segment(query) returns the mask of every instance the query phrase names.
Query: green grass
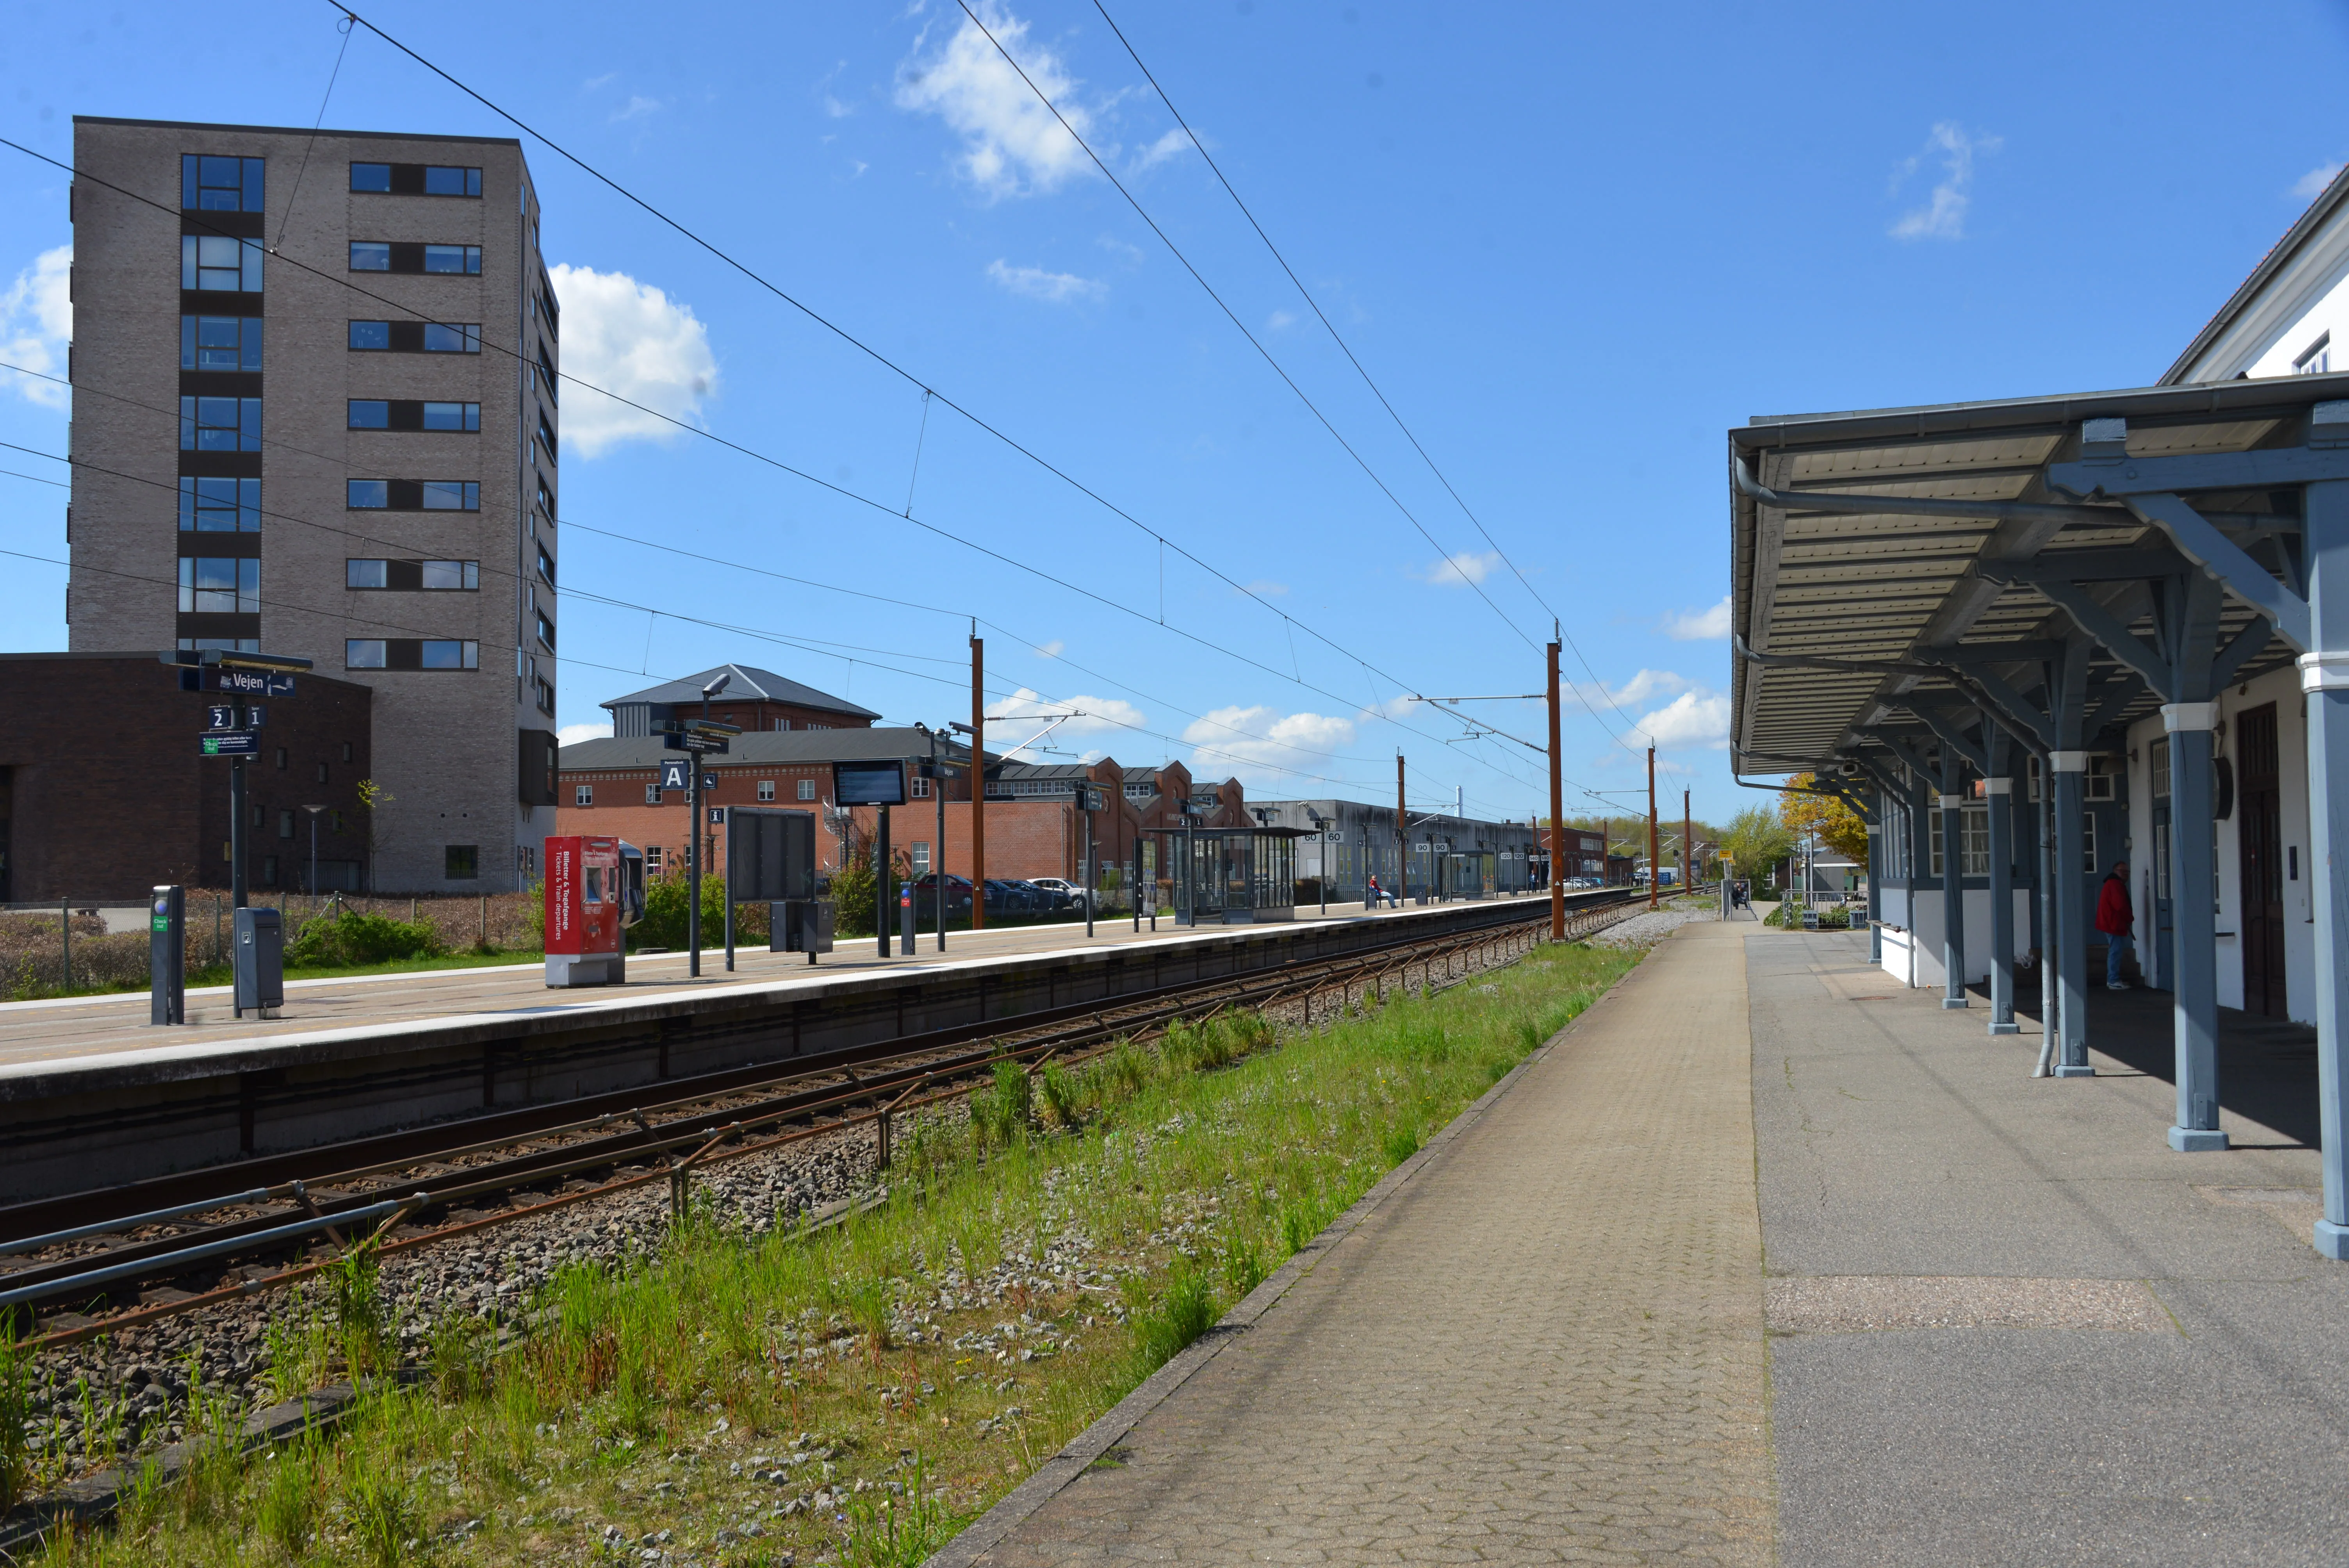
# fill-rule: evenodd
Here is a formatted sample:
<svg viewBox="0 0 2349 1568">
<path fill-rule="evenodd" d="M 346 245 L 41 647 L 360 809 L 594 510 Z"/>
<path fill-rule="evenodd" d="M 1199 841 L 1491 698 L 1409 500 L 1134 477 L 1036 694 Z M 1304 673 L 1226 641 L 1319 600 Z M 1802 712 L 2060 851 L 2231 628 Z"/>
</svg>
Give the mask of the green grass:
<svg viewBox="0 0 2349 1568">
<path fill-rule="evenodd" d="M 486 1357 L 481 1332 L 451 1319 L 424 1336 L 420 1377 L 369 1395 L 344 1427 L 315 1441 L 147 1489 L 111 1532 L 61 1537 L 32 1560 L 51 1568 L 267 1563 L 486 1563 L 600 1560 L 607 1526 L 633 1558 L 647 1535 L 674 1556 L 739 1568 L 782 1563 L 916 1563 L 1185 1345 L 1637 961 L 1633 954 L 1563 944 L 1435 997 L 1403 996 L 1318 1033 L 1274 1033 L 1254 1015 L 1228 1015 L 1171 1035 L 1162 1050 L 1131 1044 L 1033 1084 L 1010 1068 L 979 1097 L 975 1122 L 943 1115 L 904 1127 L 887 1202 L 843 1226 L 817 1233 L 733 1233 L 698 1212 L 653 1256 L 626 1270 L 571 1269 L 543 1292 L 533 1336 L 508 1356 Z M 339 1355 L 372 1359 L 391 1326 L 369 1319 L 361 1271 L 278 1314 L 342 1326 L 310 1336 L 303 1360 L 331 1371 Z M 810 1491 L 827 1470 L 845 1494 L 821 1514 L 775 1510 Z M 752 1473 L 782 1467 L 788 1485 Z"/>
</svg>

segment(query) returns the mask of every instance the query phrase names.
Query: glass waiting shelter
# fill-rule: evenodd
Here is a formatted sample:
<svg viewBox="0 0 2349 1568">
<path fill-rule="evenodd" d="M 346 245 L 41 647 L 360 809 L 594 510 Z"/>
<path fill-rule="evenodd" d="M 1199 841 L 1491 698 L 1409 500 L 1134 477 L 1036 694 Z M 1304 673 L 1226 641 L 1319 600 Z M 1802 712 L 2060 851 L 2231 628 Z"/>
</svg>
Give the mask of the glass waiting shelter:
<svg viewBox="0 0 2349 1568">
<path fill-rule="evenodd" d="M 1294 919 L 1296 840 L 1310 835 L 1304 830 L 1279 827 L 1154 829 L 1167 841 L 1166 857 L 1173 879 L 1172 898 L 1177 924 L 1247 923 Z"/>
</svg>

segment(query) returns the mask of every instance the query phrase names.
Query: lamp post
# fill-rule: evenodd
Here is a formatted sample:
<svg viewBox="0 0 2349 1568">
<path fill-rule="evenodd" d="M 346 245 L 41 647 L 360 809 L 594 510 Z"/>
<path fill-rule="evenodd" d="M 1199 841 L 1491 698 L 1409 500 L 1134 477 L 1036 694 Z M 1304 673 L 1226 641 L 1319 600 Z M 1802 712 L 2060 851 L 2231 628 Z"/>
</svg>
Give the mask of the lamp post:
<svg viewBox="0 0 2349 1568">
<path fill-rule="evenodd" d="M 314 913 L 318 892 L 316 867 L 317 863 L 316 839 L 318 815 L 328 809 L 325 804 L 305 804 L 301 809 L 310 815 L 310 862 L 308 890 L 314 903 Z"/>
<path fill-rule="evenodd" d="M 688 938 L 689 978 L 700 975 L 700 937 L 699 913 L 702 864 L 703 825 L 700 790 L 703 753 L 690 750 L 686 799 L 689 810 Z M 704 722 L 709 720 L 709 701 L 730 685 L 731 670 L 719 674 L 701 689 Z"/>
</svg>

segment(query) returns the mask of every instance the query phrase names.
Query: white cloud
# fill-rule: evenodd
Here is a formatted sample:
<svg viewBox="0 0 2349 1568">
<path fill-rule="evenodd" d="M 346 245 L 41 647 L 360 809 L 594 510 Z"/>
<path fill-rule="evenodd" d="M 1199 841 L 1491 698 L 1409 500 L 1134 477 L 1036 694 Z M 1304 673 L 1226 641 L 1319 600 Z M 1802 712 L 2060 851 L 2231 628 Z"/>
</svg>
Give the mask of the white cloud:
<svg viewBox="0 0 2349 1568">
<path fill-rule="evenodd" d="M 1213 710 L 1185 726 L 1181 738 L 1195 748 L 1190 765 L 1195 778 L 1209 779 L 1237 772 L 1246 782 L 1251 769 L 1268 780 L 1283 769 L 1307 772 L 1327 772 L 1330 754 L 1351 743 L 1357 730 L 1352 719 L 1302 711 L 1285 715 L 1268 706 L 1235 706 Z"/>
<path fill-rule="evenodd" d="M 1969 136 L 1956 121 L 1940 121 L 1933 126 L 1922 150 L 1899 164 L 1891 186 L 1896 192 L 1913 176 L 1924 158 L 1939 156 L 1945 177 L 1933 187 L 1925 205 L 1906 211 L 1889 231 L 1890 236 L 1903 240 L 1962 238 L 1977 154 L 1994 154 L 2003 143 L 1997 136 Z"/>
<path fill-rule="evenodd" d="M 1280 596 L 1288 594 L 1290 590 L 1287 584 L 1270 579 L 1255 579 L 1245 584 L 1245 592 L 1261 597 Z"/>
<path fill-rule="evenodd" d="M 631 97 L 626 105 L 610 115 L 609 119 L 615 122 L 644 118 L 657 110 L 661 106 L 657 99 L 638 95 Z"/>
<path fill-rule="evenodd" d="M 581 85 L 583 91 L 592 91 L 607 85 L 616 79 L 617 72 L 611 72 L 585 80 Z"/>
<path fill-rule="evenodd" d="M 609 738 L 612 734 L 610 720 L 600 723 L 575 724 L 560 727 L 557 732 L 558 745 L 568 746 L 593 739 Z"/>
<path fill-rule="evenodd" d="M 1642 716 L 1637 722 L 1637 728 L 1648 736 L 1659 748 L 1702 747 L 1721 749 L 1728 745 L 1730 713 L 1728 696 L 1695 687 L 1682 692 L 1669 704 Z"/>
<path fill-rule="evenodd" d="M 1669 638 L 1684 641 L 1727 638 L 1731 631 L 1732 601 L 1729 595 L 1725 595 L 1715 604 L 1702 611 L 1684 611 L 1665 615 L 1661 628 Z"/>
<path fill-rule="evenodd" d="M 1051 700 L 1023 686 L 1010 696 L 988 705 L 985 712 L 990 723 L 988 745 L 999 748 L 1020 744 L 1050 720 L 1045 717 L 1072 712 L 1078 714 L 1053 732 L 1053 738 L 1135 729 L 1145 722 L 1145 715 L 1133 705 L 1120 699 L 1081 695 Z"/>
<path fill-rule="evenodd" d="M 2312 201 L 2322 193 L 2340 173 L 2344 166 L 2342 161 L 2329 161 L 2310 170 L 2292 186 L 2291 194 L 2303 201 Z"/>
<path fill-rule="evenodd" d="M 72 335 L 72 307 L 67 294 L 72 247 L 66 244 L 40 253 L 0 297 L 0 356 L 31 370 L 59 376 L 65 375 L 66 350 Z M 68 406 L 68 389 L 54 383 L 12 375 L 5 377 L 7 386 L 25 399 L 47 407 L 63 408 Z"/>
<path fill-rule="evenodd" d="M 1026 266 L 1013 267 L 999 258 L 989 264 L 986 274 L 999 285 L 1015 294 L 1051 303 L 1063 303 L 1074 299 L 1097 300 L 1106 296 L 1107 284 L 1071 273 L 1050 272 L 1040 268 Z"/>
<path fill-rule="evenodd" d="M 1053 639 L 1033 649 L 1039 656 L 1048 658 L 1057 658 L 1064 649 L 1066 644 L 1061 639 Z"/>
<path fill-rule="evenodd" d="M 1267 323 L 1268 330 L 1274 331 L 1283 330 L 1295 323 L 1297 318 L 1293 314 L 1285 310 L 1275 310 L 1269 316 Z"/>
<path fill-rule="evenodd" d="M 716 391 L 718 370 L 705 326 L 688 306 L 622 273 L 558 264 L 550 272 L 564 315 L 563 367 L 570 375 L 674 418 L 692 422 Z M 574 384 L 565 389 L 563 436 L 565 444 L 590 459 L 626 440 L 674 438 L 675 427 Z"/>
<path fill-rule="evenodd" d="M 928 28 L 899 69 L 894 101 L 904 110 L 936 114 L 965 139 L 960 172 L 990 199 L 1051 191 L 1091 168 L 1091 161 L 1069 129 L 1091 139 L 1093 114 L 1073 99 L 1076 85 L 1055 53 L 1026 42 L 1030 26 L 988 0 L 977 8 L 987 27 L 1022 67 L 1040 91 L 1052 99 L 1069 123 L 1065 128 L 1006 61 L 982 30 L 967 16 L 936 51 L 925 53 Z"/>
<path fill-rule="evenodd" d="M 1461 552 L 1426 568 L 1422 574 L 1423 580 L 1434 585 L 1458 587 L 1481 583 L 1501 562 L 1498 552 Z"/>
<path fill-rule="evenodd" d="M 1140 154 L 1136 161 L 1137 168 L 1146 169 L 1174 158 L 1192 145 L 1191 138 L 1178 128 L 1167 131 Z"/>
</svg>

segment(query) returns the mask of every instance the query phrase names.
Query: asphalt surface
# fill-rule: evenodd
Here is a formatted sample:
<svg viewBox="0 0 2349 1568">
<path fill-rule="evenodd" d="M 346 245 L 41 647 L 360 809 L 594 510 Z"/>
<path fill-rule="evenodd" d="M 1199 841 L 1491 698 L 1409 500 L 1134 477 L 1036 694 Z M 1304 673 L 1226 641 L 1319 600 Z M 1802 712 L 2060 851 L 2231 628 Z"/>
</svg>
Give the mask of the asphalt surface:
<svg viewBox="0 0 2349 1568">
<path fill-rule="evenodd" d="M 2230 1062 L 2251 1093 L 2226 1094 L 2230 1153 L 2171 1153 L 2166 996 L 2095 993 L 2090 1023 L 2097 1078 L 2032 1080 L 2039 1034 L 1989 1038 L 1984 1007 L 1953 1012 L 1867 965 L 1865 937 L 1746 929 L 1761 1218 L 1772 1313 L 1771 1377 L 1780 1559 L 1790 1568 L 1892 1563 L 2298 1564 L 2349 1560 L 2349 1387 L 2337 1374 L 2338 1347 L 2349 1335 L 2349 1269 L 2322 1261 L 2308 1245 L 2318 1167 L 2301 1133 L 2314 1081 L 2299 1034 L 2230 1014 Z M 1806 1292 L 1843 1315 L 1787 1315 L 1775 1305 Z M 2138 1291 L 2159 1309 L 2127 1309 Z"/>
</svg>

